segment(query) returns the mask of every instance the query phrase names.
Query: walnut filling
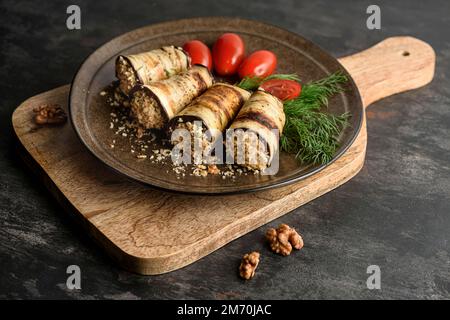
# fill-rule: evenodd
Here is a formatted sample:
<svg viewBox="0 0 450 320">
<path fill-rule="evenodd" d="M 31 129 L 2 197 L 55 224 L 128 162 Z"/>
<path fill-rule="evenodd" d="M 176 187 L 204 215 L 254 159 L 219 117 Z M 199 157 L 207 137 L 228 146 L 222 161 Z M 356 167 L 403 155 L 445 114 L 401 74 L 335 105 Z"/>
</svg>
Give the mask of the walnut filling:
<svg viewBox="0 0 450 320">
<path fill-rule="evenodd" d="M 193 157 L 195 163 L 202 163 L 202 155 L 210 151 L 212 144 L 211 139 L 209 139 L 206 133 L 206 129 L 203 125 L 198 125 L 198 122 L 196 121 L 193 123 L 189 121 L 184 122 L 182 118 L 179 118 L 175 127 L 175 129 L 184 129 L 190 132 L 191 140 L 191 153 Z M 183 137 L 181 135 L 175 139 L 171 141 L 174 146 L 183 141 Z M 202 153 L 197 154 L 195 152 L 195 143 L 200 143 Z"/>
<path fill-rule="evenodd" d="M 128 95 L 131 89 L 137 84 L 138 84 L 138 80 L 134 71 L 134 68 L 130 65 L 128 61 L 122 57 L 119 57 L 118 59 L 116 68 L 117 72 L 117 78 L 118 76 L 120 82 L 119 86 L 121 90 L 124 94 Z"/>
<path fill-rule="evenodd" d="M 147 129 L 162 129 L 165 124 L 165 119 L 158 101 L 156 101 L 154 97 L 148 95 L 143 91 L 141 90 L 136 92 L 132 95 L 131 104 L 132 111 L 138 122 L 142 126 Z"/>
<path fill-rule="evenodd" d="M 258 139 L 258 137 L 254 132 L 248 131 L 242 133 L 242 137 L 239 137 L 239 134 L 235 135 L 234 140 L 234 155 L 235 163 L 244 167 L 250 170 L 262 170 L 268 167 L 270 158 L 268 148 L 261 139 Z"/>
<path fill-rule="evenodd" d="M 206 150 L 211 144 L 211 142 L 208 138 L 206 134 L 206 128 L 202 126 L 199 126 L 195 123 L 189 122 L 191 121 L 185 122 L 184 123 L 182 118 L 179 118 L 176 125 L 175 129 L 184 129 L 189 131 L 191 135 L 191 140 L 192 148 L 194 148 L 194 143 L 195 139 L 196 139 L 201 142 L 202 150 Z M 182 137 L 177 137 L 179 138 L 174 141 L 171 142 L 175 145 L 182 141 Z"/>
</svg>

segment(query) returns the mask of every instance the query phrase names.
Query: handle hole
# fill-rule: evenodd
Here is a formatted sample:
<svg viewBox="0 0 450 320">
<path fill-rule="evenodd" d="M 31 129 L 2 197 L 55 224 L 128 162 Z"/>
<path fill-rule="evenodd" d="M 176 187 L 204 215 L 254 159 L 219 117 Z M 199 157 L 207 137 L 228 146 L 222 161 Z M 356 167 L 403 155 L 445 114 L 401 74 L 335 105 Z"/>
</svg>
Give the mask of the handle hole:
<svg viewBox="0 0 450 320">
<path fill-rule="evenodd" d="M 402 54 L 402 56 L 406 57 L 410 56 L 410 52 L 406 51 L 403 51 Z"/>
</svg>

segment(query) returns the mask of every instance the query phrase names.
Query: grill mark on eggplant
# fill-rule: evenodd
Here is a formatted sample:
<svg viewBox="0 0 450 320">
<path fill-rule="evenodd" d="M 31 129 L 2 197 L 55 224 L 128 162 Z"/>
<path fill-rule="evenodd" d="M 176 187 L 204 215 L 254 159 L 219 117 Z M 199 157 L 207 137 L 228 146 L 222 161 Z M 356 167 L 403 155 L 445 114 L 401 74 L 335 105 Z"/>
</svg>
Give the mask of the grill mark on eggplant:
<svg viewBox="0 0 450 320">
<path fill-rule="evenodd" d="M 221 110 L 225 114 L 227 121 L 231 120 L 232 115 L 227 105 L 233 104 L 232 97 L 229 96 L 233 93 L 225 87 L 221 86 L 214 87 L 214 92 L 207 93 L 206 95 L 200 97 L 200 103 L 205 102 L 204 106 L 208 108 L 214 112 L 219 117 Z"/>
<path fill-rule="evenodd" d="M 258 112 L 251 111 L 237 116 L 238 117 L 234 120 L 237 121 L 248 120 L 255 121 L 270 129 L 279 129 L 275 123 L 268 117 L 265 114 Z"/>
<path fill-rule="evenodd" d="M 238 97 L 239 101 L 239 106 L 243 105 L 246 100 L 244 95 L 239 91 L 233 88 L 233 89 L 236 93 Z"/>
<path fill-rule="evenodd" d="M 173 69 L 177 70 L 181 69 L 181 61 L 177 53 L 177 48 L 172 46 L 170 47 L 163 47 L 163 51 L 167 53 L 167 58 L 168 56 L 169 61 L 171 61 L 173 65 Z"/>
<path fill-rule="evenodd" d="M 200 92 L 202 92 L 206 90 L 208 86 L 207 85 L 204 78 L 201 76 L 199 72 L 194 72 L 192 75 L 192 76 L 195 81 L 197 85 L 196 87 L 198 88 Z"/>
<path fill-rule="evenodd" d="M 195 103 L 201 105 L 201 106 L 209 109 L 216 113 L 216 112 L 220 111 L 223 107 L 224 102 L 225 102 L 223 98 L 217 96 L 207 92 L 207 93 L 202 96 L 201 95 Z"/>
<path fill-rule="evenodd" d="M 170 90 L 170 85 L 168 83 L 162 82 L 155 82 L 151 84 L 151 86 L 156 88 L 162 91 L 162 93 L 166 96 L 171 96 L 171 91 L 173 90 Z"/>
<path fill-rule="evenodd" d="M 233 111 L 234 115 L 229 113 L 229 109 L 226 109 L 227 118 L 228 122 L 232 120 L 233 118 L 237 113 L 239 109 L 245 101 L 245 98 L 243 94 L 238 90 L 232 87 L 226 86 L 221 87 L 224 91 L 228 91 L 228 92 L 224 94 L 227 94 L 233 97 L 233 104 L 234 106 Z M 235 99 L 237 99 L 237 103 L 235 103 Z"/>
<path fill-rule="evenodd" d="M 147 59 L 146 64 L 150 69 L 153 68 L 157 67 L 160 62 L 161 64 L 162 59 L 160 55 L 156 52 L 155 52 L 152 54 L 147 56 L 146 59 Z"/>
</svg>

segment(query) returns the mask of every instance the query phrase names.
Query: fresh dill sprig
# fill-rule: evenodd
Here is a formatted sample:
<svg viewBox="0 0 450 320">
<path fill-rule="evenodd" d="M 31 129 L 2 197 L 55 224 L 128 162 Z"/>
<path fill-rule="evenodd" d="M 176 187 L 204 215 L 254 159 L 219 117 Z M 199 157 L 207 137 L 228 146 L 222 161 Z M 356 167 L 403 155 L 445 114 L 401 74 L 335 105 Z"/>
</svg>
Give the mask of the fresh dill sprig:
<svg viewBox="0 0 450 320">
<path fill-rule="evenodd" d="M 294 74 L 275 74 L 264 78 L 260 77 L 245 77 L 238 83 L 235 85 L 243 89 L 251 91 L 258 89 L 259 86 L 266 81 L 273 79 L 277 79 L 292 80 L 300 82 L 300 80 L 298 76 Z"/>
<path fill-rule="evenodd" d="M 343 114 L 338 116 L 321 111 L 322 108 L 328 106 L 328 99 L 343 90 L 341 85 L 348 81 L 347 77 L 343 74 L 338 72 L 318 81 L 312 82 L 305 85 L 299 97 L 284 102 L 284 110 L 286 117 L 286 123 L 280 141 L 281 145 L 281 149 L 289 153 L 294 153 L 297 159 L 303 163 L 324 164 L 330 161 L 334 155 L 336 150 L 339 146 L 338 138 L 341 131 L 347 126 L 349 114 Z"/>
</svg>

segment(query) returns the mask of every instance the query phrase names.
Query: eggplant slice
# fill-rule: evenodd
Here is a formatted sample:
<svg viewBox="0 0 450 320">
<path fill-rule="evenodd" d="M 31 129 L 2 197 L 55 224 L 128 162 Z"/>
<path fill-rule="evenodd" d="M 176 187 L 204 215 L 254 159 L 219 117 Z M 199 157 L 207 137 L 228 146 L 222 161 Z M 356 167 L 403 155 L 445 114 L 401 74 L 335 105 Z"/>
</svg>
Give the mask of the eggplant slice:
<svg viewBox="0 0 450 320">
<path fill-rule="evenodd" d="M 163 129 L 171 119 L 185 107 L 195 98 L 213 85 L 213 77 L 207 68 L 199 65 L 197 65 L 184 72 L 173 76 L 168 79 L 158 81 L 145 85 L 136 85 L 130 93 L 130 103 L 132 114 L 143 128 L 148 129 Z"/>
<path fill-rule="evenodd" d="M 281 136 L 285 122 L 285 116 L 283 108 L 283 103 L 276 97 L 262 90 L 255 91 L 241 109 L 229 129 L 234 129 L 234 135 L 232 143 L 234 150 L 235 163 L 239 164 L 251 170 L 262 170 L 268 167 L 271 163 L 275 154 L 279 151 L 279 137 Z M 238 129 L 239 129 L 241 135 L 239 138 Z M 274 131 L 275 128 L 278 132 Z"/>
<path fill-rule="evenodd" d="M 166 46 L 159 49 L 133 55 L 119 55 L 116 60 L 116 76 L 119 80 L 119 87 L 124 94 L 128 95 L 134 86 L 138 84 L 146 85 L 154 81 L 162 80 L 189 69 L 191 65 L 191 60 L 189 55 L 181 48 L 173 46 Z"/>
</svg>

